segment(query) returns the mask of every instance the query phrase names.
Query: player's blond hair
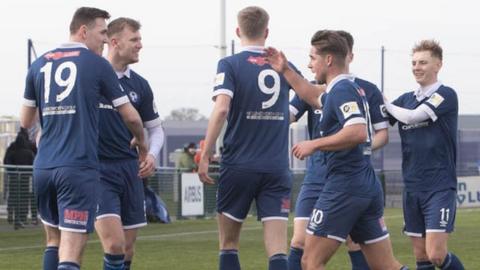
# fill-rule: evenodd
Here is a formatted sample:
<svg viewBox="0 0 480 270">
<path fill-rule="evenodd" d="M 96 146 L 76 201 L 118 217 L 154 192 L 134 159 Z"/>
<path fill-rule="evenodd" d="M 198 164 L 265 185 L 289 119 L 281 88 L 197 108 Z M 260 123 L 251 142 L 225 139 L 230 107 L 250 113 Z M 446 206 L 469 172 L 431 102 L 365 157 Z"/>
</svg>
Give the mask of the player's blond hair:
<svg viewBox="0 0 480 270">
<path fill-rule="evenodd" d="M 107 36 L 110 38 L 114 35 L 121 32 L 128 26 L 133 32 L 137 32 L 141 27 L 141 23 L 133 19 L 124 17 L 120 17 L 112 21 L 108 24 L 107 31 Z"/>
<path fill-rule="evenodd" d="M 438 41 L 434 40 L 423 40 L 415 44 L 415 45 L 412 50 L 412 54 L 418 52 L 424 51 L 428 51 L 430 52 L 432 57 L 435 57 L 442 61 L 443 57 L 443 51 Z"/>
<path fill-rule="evenodd" d="M 256 6 L 249 6 L 239 11 L 237 16 L 238 22 L 239 27 L 244 35 L 249 39 L 256 39 L 261 38 L 268 26 L 269 19 L 269 15 L 263 8 Z"/>
</svg>

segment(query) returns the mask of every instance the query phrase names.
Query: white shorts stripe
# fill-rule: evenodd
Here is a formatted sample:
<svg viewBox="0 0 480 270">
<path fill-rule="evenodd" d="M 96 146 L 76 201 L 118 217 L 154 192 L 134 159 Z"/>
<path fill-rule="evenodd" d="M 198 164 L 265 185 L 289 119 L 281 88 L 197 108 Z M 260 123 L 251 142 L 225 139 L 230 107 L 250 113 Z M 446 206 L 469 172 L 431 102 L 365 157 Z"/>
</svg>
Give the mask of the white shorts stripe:
<svg viewBox="0 0 480 270">
<path fill-rule="evenodd" d="M 416 233 L 404 231 L 404 234 L 411 237 L 421 237 L 419 238 L 423 237 L 422 233 Z"/>
<path fill-rule="evenodd" d="M 288 217 L 274 216 L 272 217 L 265 217 L 261 219 L 262 222 L 272 220 L 281 220 L 288 221 Z"/>
<path fill-rule="evenodd" d="M 237 218 L 230 214 L 226 212 L 222 212 L 221 214 L 233 220 L 238 222 L 243 223 L 244 219 L 241 219 Z"/>
<path fill-rule="evenodd" d="M 86 229 L 76 229 L 63 227 L 59 226 L 59 230 L 64 231 L 70 232 L 83 233 L 87 233 Z"/>
<path fill-rule="evenodd" d="M 96 217 L 96 221 L 97 220 L 109 217 L 114 217 L 120 219 L 121 219 L 120 215 L 111 213 L 109 214 L 103 214 Z"/>
<path fill-rule="evenodd" d="M 367 244 L 371 244 L 379 242 L 388 238 L 389 238 L 389 234 L 387 234 L 385 235 L 375 239 L 365 241 L 364 243 Z"/>
<path fill-rule="evenodd" d="M 127 230 L 130 229 L 134 229 L 147 226 L 147 222 L 145 222 L 143 223 L 135 224 L 131 225 L 123 226 L 123 229 Z"/>
</svg>

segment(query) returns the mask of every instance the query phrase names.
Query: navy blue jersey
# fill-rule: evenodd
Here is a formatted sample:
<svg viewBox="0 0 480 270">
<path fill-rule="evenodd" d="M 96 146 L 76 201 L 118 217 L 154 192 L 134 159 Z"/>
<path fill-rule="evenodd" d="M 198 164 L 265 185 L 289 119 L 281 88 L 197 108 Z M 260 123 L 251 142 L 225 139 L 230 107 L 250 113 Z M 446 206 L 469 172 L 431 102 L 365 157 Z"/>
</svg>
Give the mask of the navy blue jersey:
<svg viewBox="0 0 480 270">
<path fill-rule="evenodd" d="M 451 188 L 456 189 L 457 184 L 456 171 L 456 144 L 458 113 L 458 101 L 456 93 L 452 88 L 441 85 L 431 96 L 426 97 L 419 101 L 414 92 L 409 92 L 404 94 L 394 101 L 393 104 L 408 109 L 414 109 L 424 103 L 429 108 L 428 113 L 431 118 L 419 123 L 409 125 L 399 122 L 398 126 L 401 139 L 402 151 L 402 168 L 406 191 L 430 191 L 441 190 Z M 391 116 L 391 123 L 392 125 L 397 121 Z"/>
<path fill-rule="evenodd" d="M 232 167 L 259 172 L 275 172 L 288 169 L 289 94 L 290 86 L 285 79 L 266 64 L 263 55 L 263 47 L 249 47 L 248 49 L 232 56 L 221 59 L 218 65 L 213 96 L 224 94 L 232 97 L 230 110 L 227 119 L 228 123 L 224 139 L 224 147 L 222 155 L 222 166 Z"/>
<path fill-rule="evenodd" d="M 105 98 L 101 98 L 100 102 L 99 151 L 99 156 L 100 160 L 117 160 L 136 159 L 138 156 L 137 151 L 129 146 L 133 136 L 124 123 L 119 113 L 114 108 L 109 100 Z M 157 126 L 161 123 L 154 101 L 153 93 L 147 81 L 133 70 L 128 69 L 123 73 L 117 73 L 121 85 L 128 96 L 130 101 L 138 112 L 146 128 Z"/>
<path fill-rule="evenodd" d="M 294 116 L 296 120 L 299 120 L 306 111 L 308 115 L 307 126 L 310 140 L 318 138 L 320 134 L 320 121 L 322 113 L 322 110 L 312 108 L 309 104 L 304 101 L 296 94 L 290 102 L 290 111 Z M 324 183 L 325 181 L 326 168 L 325 165 L 324 156 L 321 151 L 315 151 L 312 155 L 307 158 L 306 165 L 307 163 L 306 171 L 304 179 L 304 183 Z"/>
<path fill-rule="evenodd" d="M 64 166 L 80 166 L 98 168 L 98 105 L 100 96 L 105 96 L 113 105 L 118 106 L 128 102 L 128 99 L 121 89 L 114 71 L 108 61 L 88 50 L 83 44 L 77 43 L 68 44 L 44 54 L 33 63 L 27 75 L 24 97 L 26 106 L 38 107 L 42 132 L 37 156 L 34 164 L 36 168 L 52 168 Z"/>
<path fill-rule="evenodd" d="M 374 135 L 377 130 L 388 128 L 388 120 L 389 120 L 382 94 L 376 85 L 368 81 L 355 77 L 354 81 L 360 88 L 364 90 L 368 104 L 368 112 L 369 110 L 371 120 L 369 128 Z M 364 149 L 364 153 L 369 160 L 371 155 L 372 150 L 371 147 L 365 146 Z"/>
<path fill-rule="evenodd" d="M 353 124 L 363 123 L 369 126 L 370 118 L 366 96 L 363 90 L 357 85 L 351 81 L 349 75 L 339 75 L 328 85 L 326 97 L 322 97 L 323 110 L 322 119 L 320 123 L 320 135 L 323 137 L 333 135 L 346 126 Z M 373 169 L 369 161 L 364 157 L 364 145 L 360 144 L 352 148 L 339 151 L 324 151 L 327 170 L 326 181 L 324 191 L 340 191 L 360 195 L 371 195 L 377 193 L 376 179 Z M 371 142 L 372 133 L 368 130 L 366 146 Z"/>
</svg>

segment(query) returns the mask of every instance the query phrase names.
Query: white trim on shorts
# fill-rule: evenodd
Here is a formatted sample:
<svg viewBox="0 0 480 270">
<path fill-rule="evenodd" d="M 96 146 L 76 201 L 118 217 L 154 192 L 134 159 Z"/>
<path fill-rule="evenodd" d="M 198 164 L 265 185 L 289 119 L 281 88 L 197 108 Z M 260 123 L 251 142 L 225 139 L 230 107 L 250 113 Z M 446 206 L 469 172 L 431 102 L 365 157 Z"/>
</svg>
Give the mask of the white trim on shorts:
<svg viewBox="0 0 480 270">
<path fill-rule="evenodd" d="M 233 220 L 238 222 L 243 223 L 245 219 L 241 219 L 237 218 L 230 214 L 226 212 L 221 212 L 221 214 Z"/>
<path fill-rule="evenodd" d="M 85 229 L 75 229 L 63 227 L 59 226 L 58 228 L 60 229 L 58 230 L 70 232 L 81 233 L 87 233 L 87 230 Z"/>
<path fill-rule="evenodd" d="M 326 238 L 333 239 L 343 243 L 344 242 L 346 242 L 346 239 L 332 235 L 327 235 Z M 307 228 L 306 233 L 307 233 L 311 235 L 315 235 L 316 236 L 313 231 L 312 231 L 308 229 Z M 320 237 L 326 237 L 324 236 L 317 236 Z"/>
<path fill-rule="evenodd" d="M 46 221 L 40 217 L 41 222 L 45 225 L 50 227 L 57 228 L 60 226 L 58 225 L 52 224 Z"/>
<path fill-rule="evenodd" d="M 426 233 L 433 233 L 431 232 L 437 233 L 437 232 L 441 233 L 445 233 L 446 231 L 446 229 L 426 229 Z"/>
<path fill-rule="evenodd" d="M 389 238 L 389 234 L 387 233 L 386 235 L 370 240 L 364 241 L 364 244 L 371 244 L 379 242 L 388 238 Z"/>
<path fill-rule="evenodd" d="M 130 229 L 134 229 L 147 226 L 147 222 L 142 222 L 144 223 L 140 223 L 131 225 L 123 226 L 123 229 L 126 230 Z"/>
<path fill-rule="evenodd" d="M 265 221 L 276 220 L 281 220 L 288 221 L 288 217 L 277 216 L 273 216 L 271 217 L 267 217 L 261 218 L 262 223 L 263 222 Z"/>
<path fill-rule="evenodd" d="M 417 233 L 404 231 L 404 234 L 411 237 L 415 237 L 422 238 L 423 236 L 423 234 L 421 233 Z"/>
<path fill-rule="evenodd" d="M 295 216 L 294 221 L 299 220 L 308 220 L 311 218 L 307 217 L 296 217 Z"/>
<path fill-rule="evenodd" d="M 119 219 L 121 219 L 120 215 L 111 213 L 106 213 L 108 214 L 103 214 L 96 217 L 95 219 L 97 220 L 109 217 L 115 217 Z"/>
</svg>

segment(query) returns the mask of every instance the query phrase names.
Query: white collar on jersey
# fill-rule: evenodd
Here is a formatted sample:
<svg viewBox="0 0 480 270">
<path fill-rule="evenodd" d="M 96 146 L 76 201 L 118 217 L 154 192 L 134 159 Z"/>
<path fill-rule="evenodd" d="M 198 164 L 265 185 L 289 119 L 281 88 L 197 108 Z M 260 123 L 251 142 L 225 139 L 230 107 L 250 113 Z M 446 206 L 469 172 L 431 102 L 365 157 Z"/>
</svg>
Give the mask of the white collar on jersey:
<svg viewBox="0 0 480 270">
<path fill-rule="evenodd" d="M 240 48 L 240 52 L 247 51 L 257 53 L 264 53 L 264 47 L 262 46 L 245 46 Z"/>
<path fill-rule="evenodd" d="M 424 99 L 429 97 L 439 89 L 442 84 L 440 81 L 438 81 L 434 83 L 425 87 L 421 87 L 417 89 L 414 93 L 418 102 Z"/>
<path fill-rule="evenodd" d="M 63 43 L 58 47 L 61 48 L 83 48 L 88 49 L 84 43 L 76 42 L 65 42 L 67 43 Z"/>
<path fill-rule="evenodd" d="M 118 78 L 119 79 L 123 78 L 125 75 L 128 79 L 129 77 L 130 79 L 131 73 L 130 71 L 131 71 L 129 66 L 127 66 L 126 70 L 122 72 L 116 71 L 115 71 Z"/>
<path fill-rule="evenodd" d="M 356 78 L 351 74 L 339 74 L 333 79 L 331 81 L 327 86 L 326 91 L 324 92 L 329 93 L 334 86 L 340 81 L 344 79 L 348 79 L 348 80 L 352 81 Z"/>
</svg>

